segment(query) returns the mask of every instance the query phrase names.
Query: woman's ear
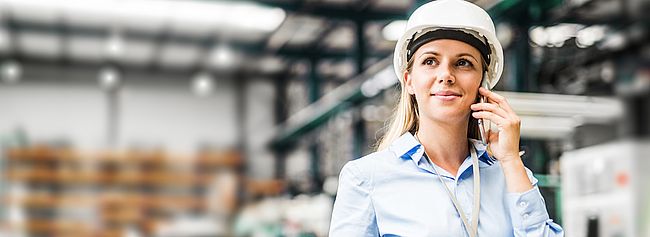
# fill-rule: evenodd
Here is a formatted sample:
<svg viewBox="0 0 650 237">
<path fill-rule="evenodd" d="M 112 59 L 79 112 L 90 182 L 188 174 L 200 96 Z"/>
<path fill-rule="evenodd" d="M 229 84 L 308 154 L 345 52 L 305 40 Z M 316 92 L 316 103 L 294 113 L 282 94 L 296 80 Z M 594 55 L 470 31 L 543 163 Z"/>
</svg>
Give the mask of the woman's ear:
<svg viewBox="0 0 650 237">
<path fill-rule="evenodd" d="M 404 77 L 404 83 L 406 91 L 411 95 L 413 95 L 415 94 L 409 72 L 407 71 L 405 71 L 404 74 L 403 79 Z"/>
</svg>

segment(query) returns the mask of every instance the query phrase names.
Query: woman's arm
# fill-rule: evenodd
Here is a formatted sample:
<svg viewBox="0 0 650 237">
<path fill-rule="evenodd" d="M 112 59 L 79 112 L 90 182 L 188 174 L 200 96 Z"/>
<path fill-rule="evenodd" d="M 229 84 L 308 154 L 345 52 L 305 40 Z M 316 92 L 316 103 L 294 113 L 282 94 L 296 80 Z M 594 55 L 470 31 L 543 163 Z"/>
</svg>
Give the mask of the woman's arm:
<svg viewBox="0 0 650 237">
<path fill-rule="evenodd" d="M 499 95 L 484 88 L 479 88 L 479 93 L 488 98 L 488 103 L 479 103 L 471 105 L 471 109 L 478 112 L 472 112 L 472 116 L 478 119 L 487 119 L 498 125 L 498 132 L 491 132 L 488 136 L 488 149 L 501 165 L 506 182 L 508 193 L 507 200 L 515 236 L 564 236 L 562 228 L 550 219 L 546 209 L 545 203 L 537 185 L 536 180 L 530 171 L 526 169 L 519 155 L 520 126 L 521 121 L 504 97 Z"/>
<path fill-rule="evenodd" d="M 379 236 L 374 209 L 370 196 L 371 182 L 354 161 L 350 161 L 342 168 L 339 178 L 339 184 L 336 199 L 333 210 L 332 215 L 329 233 L 330 237 L 366 236 L 371 237 Z"/>
<path fill-rule="evenodd" d="M 529 169 L 524 168 L 524 172 L 526 173 L 528 182 L 532 187 L 531 189 L 523 192 L 508 192 L 506 199 L 515 236 L 564 236 L 563 229 L 557 224 L 552 221 L 549 217 L 544 200 L 537 185 L 537 180 Z"/>
<path fill-rule="evenodd" d="M 501 160 L 502 159 L 497 158 L 500 162 L 506 181 L 508 192 L 513 193 L 521 193 L 532 189 L 533 187 L 530 181 L 525 168 L 522 161 L 518 155 L 517 157 L 509 158 Z"/>
</svg>

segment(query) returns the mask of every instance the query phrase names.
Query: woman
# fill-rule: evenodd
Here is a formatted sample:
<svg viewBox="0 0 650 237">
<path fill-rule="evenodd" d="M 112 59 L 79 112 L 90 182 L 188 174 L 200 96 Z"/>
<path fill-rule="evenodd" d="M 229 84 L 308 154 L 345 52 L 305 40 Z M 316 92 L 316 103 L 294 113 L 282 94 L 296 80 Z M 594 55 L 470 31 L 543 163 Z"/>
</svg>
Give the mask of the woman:
<svg viewBox="0 0 650 237">
<path fill-rule="evenodd" d="M 401 97 L 389 129 L 380 143 L 378 151 L 362 158 L 347 163 L 341 171 L 338 190 L 331 221 L 330 236 L 563 236 L 563 229 L 549 218 L 542 196 L 530 171 L 524 167 L 519 155 L 520 121 L 504 97 L 490 91 L 501 75 L 503 66 L 503 51 L 496 37 L 493 23 L 488 14 L 479 7 L 461 0 L 440 0 L 425 4 L 416 10 L 409 19 L 406 32 L 397 44 L 394 55 L 394 66 L 401 85 Z M 482 120 L 497 124 L 497 131 L 483 130 Z"/>
</svg>

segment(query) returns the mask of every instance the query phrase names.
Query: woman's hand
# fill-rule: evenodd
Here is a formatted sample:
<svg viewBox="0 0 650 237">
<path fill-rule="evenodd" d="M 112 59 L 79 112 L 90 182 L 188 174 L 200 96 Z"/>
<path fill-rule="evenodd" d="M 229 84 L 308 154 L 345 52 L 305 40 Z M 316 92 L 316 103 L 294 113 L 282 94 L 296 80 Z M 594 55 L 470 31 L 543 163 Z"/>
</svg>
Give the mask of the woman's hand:
<svg viewBox="0 0 650 237">
<path fill-rule="evenodd" d="M 484 88 L 479 88 L 479 93 L 487 98 L 487 103 L 479 103 L 471 105 L 471 109 L 475 111 L 472 116 L 478 119 L 486 119 L 498 125 L 498 132 L 489 131 L 488 140 L 488 151 L 492 150 L 492 155 L 499 160 L 505 177 L 508 191 L 514 193 L 522 193 L 532 189 L 533 187 L 522 161 L 519 155 L 520 119 L 511 108 L 504 97 L 488 90 Z"/>
<path fill-rule="evenodd" d="M 498 126 L 498 132 L 490 131 L 487 138 L 488 144 L 488 149 L 496 159 L 503 163 L 515 159 L 520 160 L 519 151 L 520 129 L 521 120 L 512 109 L 504 97 L 481 87 L 478 92 L 487 98 L 487 102 L 472 104 L 470 108 L 474 111 L 471 116 L 478 119 L 487 119 Z"/>
</svg>

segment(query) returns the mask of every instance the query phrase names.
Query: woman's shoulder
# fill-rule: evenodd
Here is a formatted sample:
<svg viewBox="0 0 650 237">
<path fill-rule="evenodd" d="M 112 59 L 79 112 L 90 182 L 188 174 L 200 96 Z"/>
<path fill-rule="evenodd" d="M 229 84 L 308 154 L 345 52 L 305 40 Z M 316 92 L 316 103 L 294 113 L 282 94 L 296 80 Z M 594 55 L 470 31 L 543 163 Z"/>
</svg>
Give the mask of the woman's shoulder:
<svg viewBox="0 0 650 237">
<path fill-rule="evenodd" d="M 379 150 L 371 153 L 359 158 L 354 160 L 348 161 L 348 164 L 353 164 L 360 167 L 367 168 L 371 168 L 371 167 L 376 165 L 377 162 L 386 160 L 394 157 L 394 153 L 387 149 L 383 149 L 385 150 Z"/>
<path fill-rule="evenodd" d="M 348 173 L 360 179 L 371 180 L 374 175 L 377 165 L 381 162 L 395 156 L 391 151 L 387 150 L 379 150 L 366 155 L 360 158 L 353 160 L 347 162 L 342 169 L 340 173 Z"/>
</svg>

